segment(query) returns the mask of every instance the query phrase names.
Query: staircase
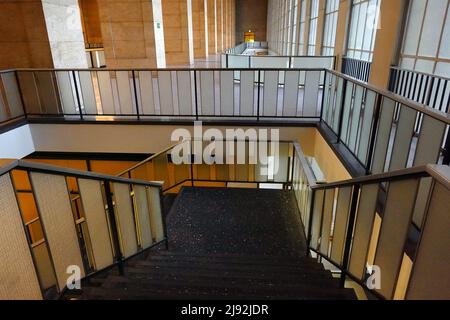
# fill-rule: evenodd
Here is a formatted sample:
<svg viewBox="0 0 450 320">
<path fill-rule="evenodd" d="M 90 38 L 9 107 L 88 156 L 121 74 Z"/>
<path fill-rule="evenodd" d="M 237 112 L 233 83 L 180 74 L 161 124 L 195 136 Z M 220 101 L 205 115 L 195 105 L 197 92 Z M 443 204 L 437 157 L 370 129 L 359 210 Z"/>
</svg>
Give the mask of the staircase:
<svg viewBox="0 0 450 320">
<path fill-rule="evenodd" d="M 143 253 L 125 262 L 123 275 L 115 268 L 98 274 L 83 281 L 81 295 L 74 297 L 66 294 L 66 298 L 87 299 L 308 299 L 335 299 L 339 300 L 356 299 L 354 290 L 339 288 L 339 279 L 333 278 L 331 273 L 313 259 L 306 257 L 306 241 L 301 226 L 296 205 L 291 193 L 285 190 L 232 189 L 217 188 L 183 188 L 179 196 L 169 195 L 164 199 L 166 211 L 173 204 L 167 216 L 169 247 L 168 251 L 162 246 Z"/>
<path fill-rule="evenodd" d="M 203 255 L 191 255 L 168 251 L 161 251 L 127 262 L 124 275 L 120 276 L 117 270 L 112 271 L 104 278 L 93 278 L 84 285 L 81 299 L 106 299 L 110 300 L 123 299 L 244 299 L 331 299 L 341 300 L 356 299 L 353 290 L 340 288 L 338 279 L 332 278 L 331 273 L 311 258 L 284 258 L 265 256 Z"/>
</svg>

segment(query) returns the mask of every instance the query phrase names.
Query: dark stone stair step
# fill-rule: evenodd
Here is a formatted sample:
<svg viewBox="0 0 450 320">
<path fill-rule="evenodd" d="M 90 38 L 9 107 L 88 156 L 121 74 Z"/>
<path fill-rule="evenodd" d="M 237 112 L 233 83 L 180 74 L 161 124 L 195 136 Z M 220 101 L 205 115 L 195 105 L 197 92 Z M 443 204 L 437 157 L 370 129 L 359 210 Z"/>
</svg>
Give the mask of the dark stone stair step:
<svg viewBox="0 0 450 320">
<path fill-rule="evenodd" d="M 317 274 L 285 275 L 269 273 L 264 273 L 256 272 L 252 273 L 230 272 L 197 271 L 193 270 L 171 269 L 166 268 L 146 270 L 134 268 L 128 268 L 126 271 L 125 276 L 131 279 L 144 281 L 148 280 L 169 279 L 167 280 L 175 279 L 182 281 L 189 281 L 193 279 L 204 281 L 216 282 L 219 281 L 225 282 L 232 281 L 252 284 L 256 282 L 278 284 L 280 285 L 301 283 L 322 284 L 326 282 L 335 287 L 338 287 L 338 281 L 327 275 Z"/>
<path fill-rule="evenodd" d="M 154 280 L 139 281 L 131 280 L 125 277 L 117 276 L 111 276 L 102 288 L 109 289 L 123 289 L 124 291 L 133 292 L 144 290 L 159 290 L 163 292 L 179 291 L 186 292 L 190 292 L 219 293 L 232 295 L 236 294 L 241 295 L 254 295 L 271 297 L 281 295 L 294 297 L 320 297 L 325 298 L 331 296 L 345 296 L 345 298 L 349 298 L 347 289 L 337 288 L 324 281 L 319 285 L 314 285 L 309 283 L 290 285 L 271 285 L 256 283 L 250 285 L 230 282 L 226 283 L 206 281 L 198 281 L 194 279 L 188 282 L 173 280 Z"/>
<path fill-rule="evenodd" d="M 155 254 L 151 254 L 147 256 L 146 260 L 150 261 L 161 260 L 170 260 L 181 261 L 198 262 L 213 263 L 246 264 L 258 264 L 270 266 L 270 265 L 277 266 L 281 265 L 286 266 L 296 267 L 300 265 L 307 265 L 311 267 L 322 268 L 321 264 L 317 263 L 315 259 L 311 258 L 300 258 L 277 256 L 256 256 L 224 255 L 210 254 L 212 255 L 196 255 L 176 253 L 176 254 L 165 251 L 162 251 Z"/>
<path fill-rule="evenodd" d="M 159 265 L 149 266 L 142 266 L 137 265 L 133 266 L 130 266 L 125 269 L 126 275 L 132 277 L 137 277 L 156 274 L 180 276 L 187 275 L 194 277 L 199 276 L 206 278 L 216 278 L 220 277 L 227 278 L 258 279 L 271 279 L 275 278 L 281 281 L 292 281 L 303 280 L 308 278 L 326 280 L 334 280 L 330 272 L 322 270 L 323 271 L 295 272 L 291 273 L 285 272 L 273 272 L 273 270 L 265 270 L 260 268 L 256 268 L 244 270 L 240 269 L 218 269 L 209 267 L 205 268 L 191 268 L 179 267 L 171 265 L 167 265 L 163 266 Z"/>
<path fill-rule="evenodd" d="M 308 297 L 302 296 L 293 297 L 289 295 L 267 296 L 268 295 L 229 294 L 206 292 L 194 292 L 192 291 L 186 292 L 182 290 L 175 290 L 170 292 L 166 290 L 161 291 L 153 290 L 146 290 L 132 291 L 120 289 L 87 288 L 80 299 L 85 300 L 225 300 L 243 300 L 241 301 L 250 300 L 315 300 L 319 299 L 326 300 L 350 300 L 354 298 L 349 295 L 330 295 L 326 297 Z"/>
<path fill-rule="evenodd" d="M 172 268 L 181 268 L 199 270 L 229 271 L 231 272 L 237 270 L 241 272 L 248 272 L 252 273 L 256 270 L 261 272 L 262 271 L 269 273 L 291 274 L 312 273 L 330 273 L 320 266 L 308 265 L 287 266 L 281 265 L 274 265 L 246 264 L 212 263 L 189 261 L 167 261 L 163 260 L 161 261 L 135 261 L 127 263 L 127 266 L 132 267 L 149 267 Z"/>
</svg>

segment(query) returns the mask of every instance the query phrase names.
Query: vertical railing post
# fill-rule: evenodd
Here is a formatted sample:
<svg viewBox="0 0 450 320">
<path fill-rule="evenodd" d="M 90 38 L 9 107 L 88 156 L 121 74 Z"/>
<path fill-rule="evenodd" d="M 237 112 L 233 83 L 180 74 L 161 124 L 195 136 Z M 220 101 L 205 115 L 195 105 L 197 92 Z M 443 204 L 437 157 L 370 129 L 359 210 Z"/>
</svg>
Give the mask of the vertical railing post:
<svg viewBox="0 0 450 320">
<path fill-rule="evenodd" d="M 194 70 L 194 91 L 195 109 L 195 116 L 197 121 L 199 119 L 198 110 L 198 97 L 197 80 L 197 72 L 198 71 Z M 227 65 L 228 67 L 228 63 L 227 61 Z"/>
<path fill-rule="evenodd" d="M 323 119 L 323 114 L 324 104 L 325 94 L 327 79 L 327 71 L 325 68 L 324 73 L 324 79 L 323 83 L 322 98 L 321 102 L 320 117 L 321 122 Z"/>
<path fill-rule="evenodd" d="M 316 194 L 316 190 L 314 189 L 312 189 L 311 203 L 309 207 L 310 207 L 309 217 L 308 224 L 306 232 L 306 256 L 308 257 L 311 244 L 312 232 L 312 227 L 314 208 L 315 198 Z"/>
<path fill-rule="evenodd" d="M 356 218 L 356 213 L 358 205 L 360 185 L 356 183 L 353 188 L 351 201 L 351 205 L 349 214 L 349 218 L 346 233 L 346 238 L 344 246 L 344 250 L 341 271 L 340 286 L 343 287 L 345 286 L 345 282 L 346 276 L 348 269 L 350 252 L 352 240 L 353 231 Z"/>
<path fill-rule="evenodd" d="M 340 107 L 339 121 L 338 126 L 337 139 L 336 143 L 339 143 L 342 131 L 343 120 L 344 114 L 344 108 L 346 99 L 347 89 L 347 84 L 348 80 L 347 79 L 343 79 L 343 87 L 342 85 L 343 90 L 342 95 L 342 99 Z"/>
<path fill-rule="evenodd" d="M 28 116 L 25 103 L 23 98 L 23 94 L 19 79 L 17 70 L 15 70 L 14 73 L 16 81 L 19 94 L 21 103 L 22 105 L 24 116 L 26 120 L 28 117 Z"/>
<path fill-rule="evenodd" d="M 450 129 L 449 131 L 447 134 L 447 135 L 444 147 L 443 156 L 443 165 L 450 165 Z"/>
<path fill-rule="evenodd" d="M 72 70 L 72 74 L 74 83 L 74 86 L 76 97 L 77 102 L 79 111 L 80 119 L 83 120 L 83 115 L 81 105 L 81 100 L 79 94 L 78 86 L 77 81 L 75 70 Z M 64 115 L 64 110 L 63 113 Z"/>
<path fill-rule="evenodd" d="M 120 246 L 120 241 L 119 237 L 118 228 L 114 211 L 114 205 L 110 186 L 109 181 L 105 180 L 104 183 L 106 202 L 111 229 L 111 233 L 113 245 L 115 253 L 115 258 L 117 262 L 120 275 L 124 275 L 123 261 L 123 257 Z"/>
<path fill-rule="evenodd" d="M 165 212 L 164 197 L 162 190 L 162 188 L 159 188 L 160 205 L 161 209 L 161 215 L 163 227 L 164 236 L 165 240 L 165 249 L 169 251 L 169 247 L 167 233 L 167 226 L 166 219 L 168 212 L 167 213 Z"/>
<path fill-rule="evenodd" d="M 261 81 L 260 83 L 261 70 L 258 70 L 258 74 L 257 89 L 257 119 L 258 123 L 260 119 L 260 93 Z"/>
<path fill-rule="evenodd" d="M 433 107 L 429 104 L 431 104 L 431 100 L 434 84 L 435 81 L 435 77 L 431 77 L 431 80 L 429 88 L 427 95 L 427 97 L 425 105 L 429 106 L 430 108 Z"/>
<path fill-rule="evenodd" d="M 376 139 L 377 130 L 380 117 L 381 110 L 381 106 L 383 98 L 381 94 L 377 94 L 375 105 L 373 120 L 371 128 L 369 144 L 368 147 L 367 158 L 365 162 L 366 168 L 366 174 L 370 174 L 371 172 L 372 163 L 373 159 Z"/>
<path fill-rule="evenodd" d="M 191 152 L 190 157 L 190 166 L 191 182 L 191 186 L 194 187 L 194 176 L 193 167 L 193 163 L 195 160 L 195 156 L 193 151 L 194 147 L 195 139 L 194 142 L 191 138 L 190 143 L 190 148 Z"/>
<path fill-rule="evenodd" d="M 138 101 L 137 89 L 135 76 L 135 72 L 136 71 L 132 70 L 132 78 L 134 93 L 135 98 L 136 110 L 137 119 L 140 120 L 139 104 Z"/>
<path fill-rule="evenodd" d="M 396 72 L 397 74 L 396 69 L 391 66 L 390 70 L 389 81 L 388 90 L 392 92 L 396 91 L 395 90 L 395 84 Z"/>
</svg>

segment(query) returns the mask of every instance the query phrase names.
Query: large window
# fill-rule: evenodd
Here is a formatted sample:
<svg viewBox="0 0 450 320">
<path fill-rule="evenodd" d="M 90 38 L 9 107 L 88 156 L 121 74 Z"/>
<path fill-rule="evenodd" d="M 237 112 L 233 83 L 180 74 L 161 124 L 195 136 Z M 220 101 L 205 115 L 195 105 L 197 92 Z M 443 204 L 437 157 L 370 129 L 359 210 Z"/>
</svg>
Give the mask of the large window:
<svg viewBox="0 0 450 320">
<path fill-rule="evenodd" d="M 380 4 L 381 0 L 353 0 L 352 5 L 352 12 L 350 26 L 350 31 L 348 41 L 347 56 L 351 58 L 367 61 L 372 61 L 374 44 L 375 44 L 376 31 L 378 27 L 379 14 Z"/>
<path fill-rule="evenodd" d="M 306 15 L 306 0 L 300 0 L 301 2 L 301 9 L 299 23 L 299 35 L 298 37 L 299 41 L 298 51 L 297 55 L 304 55 L 305 41 L 305 35 Z"/>
<path fill-rule="evenodd" d="M 311 0 L 310 21 L 309 27 L 308 48 L 308 55 L 315 55 L 316 44 L 317 32 L 318 22 L 319 4 L 319 0 Z"/>
<path fill-rule="evenodd" d="M 336 34 L 338 17 L 339 4 L 339 0 L 327 0 L 326 2 L 325 15 L 325 19 L 323 35 L 322 54 L 326 56 L 330 56 L 334 55 Z"/>
<path fill-rule="evenodd" d="M 289 0 L 287 1 L 286 2 L 287 6 L 286 25 L 286 37 L 284 55 L 289 55 L 291 51 L 292 38 L 291 34 L 292 28 L 292 12 L 293 14 L 292 8 L 293 0 Z"/>
<path fill-rule="evenodd" d="M 297 33 L 298 9 L 298 0 L 294 0 L 294 4 L 292 20 L 292 48 L 290 54 L 292 55 L 296 55 L 297 43 Z"/>
<path fill-rule="evenodd" d="M 449 6 L 450 0 L 412 0 L 409 9 L 401 55 L 401 67 L 408 69 L 434 74 L 447 77 L 450 73 L 450 10 Z"/>
</svg>

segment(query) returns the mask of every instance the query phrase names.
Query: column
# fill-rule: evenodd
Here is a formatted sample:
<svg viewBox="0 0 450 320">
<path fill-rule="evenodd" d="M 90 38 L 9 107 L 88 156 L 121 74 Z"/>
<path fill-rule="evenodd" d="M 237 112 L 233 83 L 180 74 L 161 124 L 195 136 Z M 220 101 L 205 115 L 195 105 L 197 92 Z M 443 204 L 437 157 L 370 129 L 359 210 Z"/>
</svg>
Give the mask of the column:
<svg viewBox="0 0 450 320">
<path fill-rule="evenodd" d="M 230 29 L 231 35 L 231 45 L 232 47 L 236 46 L 237 42 L 236 44 L 236 0 L 232 0 L 231 3 L 231 19 L 232 17 L 231 26 L 231 31 Z M 241 42 L 240 40 L 239 42 Z"/>
<path fill-rule="evenodd" d="M 41 0 L 30 0 L 28 1 L 0 1 L 0 68 L 4 69 L 15 68 L 52 68 L 53 64 L 49 41 L 47 33 L 43 10 Z"/>
<path fill-rule="evenodd" d="M 82 27 L 80 10 L 78 0 L 68 0 L 64 1 L 56 0 L 42 0 L 42 5 L 52 57 L 54 68 L 86 68 L 88 65 L 85 50 L 85 45 Z"/>
<path fill-rule="evenodd" d="M 99 0 L 99 13 L 102 36 L 105 53 L 106 65 L 110 68 L 155 68 L 157 65 L 152 2 L 144 0 L 129 1 L 121 0 Z"/>
<path fill-rule="evenodd" d="M 208 54 L 208 49 L 206 29 L 205 30 L 207 22 L 205 8 L 205 0 L 192 0 L 192 7 L 193 27 L 194 49 L 194 58 L 205 58 Z"/>
<path fill-rule="evenodd" d="M 166 63 L 169 65 L 182 65 L 191 64 L 193 58 L 191 54 L 193 51 L 191 46 L 192 40 L 190 37 L 189 26 L 190 4 L 188 7 L 188 0 L 162 0 L 162 7 L 164 26 L 164 32 L 166 55 Z"/>
<path fill-rule="evenodd" d="M 208 50 L 209 54 L 216 54 L 217 52 L 217 45 L 216 41 L 217 37 L 216 22 L 216 0 L 207 0 L 207 8 L 208 30 Z"/>
<path fill-rule="evenodd" d="M 80 7 L 81 13 L 81 17 L 84 34 L 84 39 L 86 44 L 91 45 L 102 45 L 103 41 L 101 31 L 100 19 L 99 14 L 98 0 L 79 0 Z"/>
<path fill-rule="evenodd" d="M 345 56 L 346 50 L 347 35 L 349 28 L 350 16 L 351 0 L 341 0 L 339 4 L 338 18 L 337 25 L 335 46 L 336 66 L 336 70 L 341 70 L 342 64 L 342 57 Z"/>
<path fill-rule="evenodd" d="M 320 56 L 322 52 L 323 36 L 324 31 L 326 4 L 327 0 L 319 0 L 319 4 L 318 21 L 317 25 L 316 42 L 316 47 L 315 54 L 316 56 Z"/>
<path fill-rule="evenodd" d="M 401 30 L 405 19 L 406 1 L 404 0 L 394 1 L 382 0 L 380 8 L 380 21 L 379 29 L 377 30 L 370 77 L 369 82 L 370 84 L 384 88 L 388 87 L 390 72 L 390 66 L 397 63 L 397 54 L 402 42 Z"/>
<path fill-rule="evenodd" d="M 223 0 L 216 0 L 217 8 L 217 31 L 218 43 L 217 48 L 218 46 L 218 52 L 223 52 L 224 50 L 223 37 Z"/>
</svg>

